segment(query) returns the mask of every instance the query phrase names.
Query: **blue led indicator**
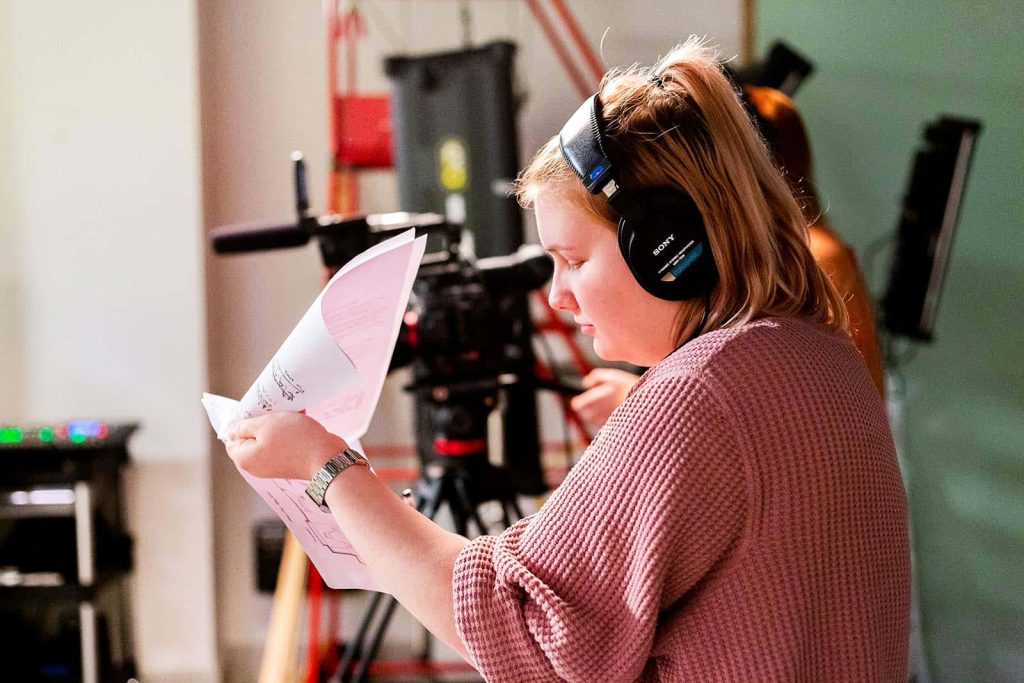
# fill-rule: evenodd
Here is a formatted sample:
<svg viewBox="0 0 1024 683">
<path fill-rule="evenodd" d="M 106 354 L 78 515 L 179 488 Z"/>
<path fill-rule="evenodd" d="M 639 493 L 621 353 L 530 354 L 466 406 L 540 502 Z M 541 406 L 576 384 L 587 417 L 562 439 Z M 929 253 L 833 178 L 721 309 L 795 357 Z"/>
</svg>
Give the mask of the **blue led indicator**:
<svg viewBox="0 0 1024 683">
<path fill-rule="evenodd" d="M 703 243 L 697 243 L 689 254 L 687 254 L 673 267 L 672 272 L 673 276 L 678 277 L 689 267 L 693 264 L 696 259 L 703 253 Z"/>
<path fill-rule="evenodd" d="M 605 170 L 606 166 L 602 164 L 594 168 L 591 172 L 589 176 L 589 180 L 593 181 L 601 175 Z"/>
<path fill-rule="evenodd" d="M 80 443 L 86 438 L 95 438 L 100 434 L 102 425 L 99 421 L 92 420 L 68 421 L 67 428 L 69 438 L 76 443 Z"/>
</svg>

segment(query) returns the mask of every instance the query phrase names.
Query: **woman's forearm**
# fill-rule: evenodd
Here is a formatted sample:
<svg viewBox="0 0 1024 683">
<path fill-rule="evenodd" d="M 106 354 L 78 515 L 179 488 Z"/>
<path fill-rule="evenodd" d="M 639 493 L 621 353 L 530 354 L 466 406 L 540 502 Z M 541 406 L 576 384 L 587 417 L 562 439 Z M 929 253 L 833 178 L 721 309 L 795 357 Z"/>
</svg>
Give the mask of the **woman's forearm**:
<svg viewBox="0 0 1024 683">
<path fill-rule="evenodd" d="M 466 660 L 470 659 L 455 629 L 452 587 L 454 565 L 457 555 L 468 542 L 466 538 L 445 530 L 406 504 L 365 467 L 355 466 L 340 474 L 328 488 L 325 499 L 341 529 L 370 570 L 382 590 L 391 594 L 433 634 L 454 649 Z"/>
</svg>

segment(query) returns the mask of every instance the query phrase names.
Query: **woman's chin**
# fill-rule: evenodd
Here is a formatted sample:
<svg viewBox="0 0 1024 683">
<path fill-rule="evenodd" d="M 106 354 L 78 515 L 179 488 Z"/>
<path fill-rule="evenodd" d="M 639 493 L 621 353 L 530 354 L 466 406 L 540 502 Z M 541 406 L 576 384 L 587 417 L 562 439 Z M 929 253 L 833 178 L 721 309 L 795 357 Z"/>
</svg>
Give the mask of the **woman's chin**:
<svg viewBox="0 0 1024 683">
<path fill-rule="evenodd" d="M 625 352 L 622 348 L 615 346 L 599 336 L 595 336 L 593 346 L 595 355 L 602 360 L 608 362 L 624 362 L 643 367 L 650 367 L 658 362 L 672 350 L 670 349 L 659 355 L 653 355 L 650 353 L 642 354 Z"/>
<path fill-rule="evenodd" d="M 613 362 L 621 360 L 616 352 L 614 352 L 614 348 L 609 345 L 599 337 L 595 336 L 593 344 L 594 353 L 601 359 L 608 362 Z"/>
</svg>

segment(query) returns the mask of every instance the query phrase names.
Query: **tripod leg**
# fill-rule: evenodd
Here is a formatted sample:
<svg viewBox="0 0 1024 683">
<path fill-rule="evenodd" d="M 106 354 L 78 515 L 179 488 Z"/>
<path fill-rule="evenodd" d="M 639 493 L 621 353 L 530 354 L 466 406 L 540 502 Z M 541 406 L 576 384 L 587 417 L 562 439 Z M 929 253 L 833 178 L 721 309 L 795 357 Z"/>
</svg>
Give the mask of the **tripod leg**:
<svg viewBox="0 0 1024 683">
<path fill-rule="evenodd" d="M 372 600 L 356 634 L 350 643 L 346 647 L 338 671 L 338 680 L 343 683 L 350 681 L 349 671 L 357 655 L 362 658 L 365 651 L 363 647 L 373 619 L 382 602 L 387 596 L 382 593 L 376 593 Z"/>
<path fill-rule="evenodd" d="M 351 681 L 365 681 L 370 664 L 378 651 L 388 625 L 398 603 L 393 597 L 383 593 L 378 593 L 373 597 L 356 635 L 346 648 L 336 675 L 332 680 L 347 683 Z M 421 482 L 419 488 L 420 492 L 417 509 L 432 520 L 439 507 L 442 487 L 439 480 Z M 363 647 L 371 630 L 371 625 L 384 600 L 388 600 L 382 618 L 373 630 L 369 647 Z M 348 674 L 354 663 L 356 668 L 352 677 Z"/>
<path fill-rule="evenodd" d="M 389 596 L 387 607 L 371 641 L 369 650 L 363 654 L 356 672 L 353 679 L 356 683 L 362 683 L 367 680 L 368 670 L 370 665 L 375 658 L 377 654 L 389 623 L 398 605 L 397 599 Z"/>
<path fill-rule="evenodd" d="M 433 657 L 432 656 L 433 638 L 431 633 L 424 627 L 422 630 L 422 639 L 420 655 L 420 660 L 425 663 L 431 661 Z"/>
<path fill-rule="evenodd" d="M 503 501 L 501 504 L 503 523 L 505 528 L 509 528 L 513 524 L 512 517 L 509 513 L 511 508 L 511 503 Z"/>
<path fill-rule="evenodd" d="M 487 529 L 483 523 L 477 508 L 472 502 L 466 487 L 466 481 L 458 477 L 454 482 L 454 486 L 458 499 L 459 506 L 462 519 L 462 528 L 457 530 L 461 535 L 468 536 L 468 529 L 467 520 L 471 518 L 476 525 L 480 535 L 487 535 Z M 453 505 L 453 517 L 456 506 Z"/>
<path fill-rule="evenodd" d="M 520 521 L 523 517 L 521 509 L 513 494 L 513 495 L 506 500 L 505 503 L 515 514 L 515 521 Z M 508 521 L 508 515 L 506 509 L 506 522 L 507 526 L 512 526 Z"/>
<path fill-rule="evenodd" d="M 453 504 L 451 507 L 450 505 L 453 522 L 454 530 L 457 534 L 468 537 L 468 517 L 465 511 L 456 508 Z"/>
<path fill-rule="evenodd" d="M 440 506 L 441 492 L 441 485 L 439 481 L 433 481 L 422 485 L 420 499 L 417 503 L 417 510 L 432 520 L 433 520 Z"/>
</svg>

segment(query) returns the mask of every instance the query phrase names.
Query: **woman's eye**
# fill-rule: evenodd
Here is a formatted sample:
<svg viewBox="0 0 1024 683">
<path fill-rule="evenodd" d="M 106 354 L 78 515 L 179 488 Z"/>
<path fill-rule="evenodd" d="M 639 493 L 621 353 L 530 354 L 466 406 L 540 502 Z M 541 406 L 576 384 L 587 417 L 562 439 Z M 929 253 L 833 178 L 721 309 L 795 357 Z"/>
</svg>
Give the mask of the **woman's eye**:
<svg viewBox="0 0 1024 683">
<path fill-rule="evenodd" d="M 569 270 L 577 270 L 584 263 L 581 261 L 575 262 L 571 261 L 567 261 L 567 266 Z"/>
</svg>

